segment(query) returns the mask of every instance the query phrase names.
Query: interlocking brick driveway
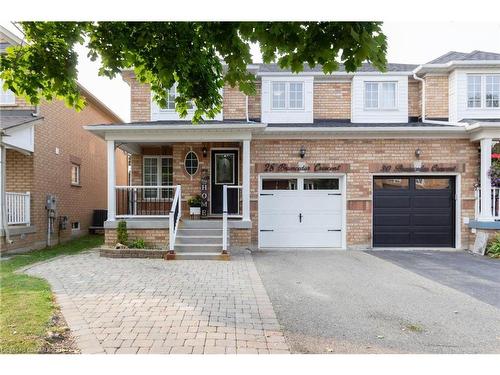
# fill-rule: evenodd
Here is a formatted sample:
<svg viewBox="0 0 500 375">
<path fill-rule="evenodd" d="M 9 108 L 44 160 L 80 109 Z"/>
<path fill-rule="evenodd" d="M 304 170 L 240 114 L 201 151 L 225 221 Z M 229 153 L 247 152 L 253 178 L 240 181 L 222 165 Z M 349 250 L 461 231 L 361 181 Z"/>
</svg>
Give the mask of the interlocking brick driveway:
<svg viewBox="0 0 500 375">
<path fill-rule="evenodd" d="M 230 262 L 216 261 L 169 261 L 149 259 L 118 259 L 100 258 L 97 252 L 93 251 L 71 256 L 60 257 L 48 262 L 37 264 L 24 271 L 28 274 L 49 280 L 64 315 L 77 340 L 82 353 L 194 353 L 288 353 L 289 349 L 286 343 L 269 299 L 250 255 L 245 253 L 235 254 Z"/>
</svg>

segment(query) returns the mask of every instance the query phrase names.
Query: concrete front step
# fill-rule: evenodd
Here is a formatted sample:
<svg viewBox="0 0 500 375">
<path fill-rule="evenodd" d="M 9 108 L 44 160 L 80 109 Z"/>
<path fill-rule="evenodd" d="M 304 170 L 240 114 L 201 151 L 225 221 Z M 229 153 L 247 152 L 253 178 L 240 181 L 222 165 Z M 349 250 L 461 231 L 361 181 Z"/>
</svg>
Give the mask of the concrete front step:
<svg viewBox="0 0 500 375">
<path fill-rule="evenodd" d="M 182 223 L 179 229 L 221 229 L 222 231 L 222 220 L 182 220 Z"/>
<path fill-rule="evenodd" d="M 177 235 L 176 238 L 176 245 L 189 244 L 222 244 L 222 236 L 211 236 L 199 235 L 201 236 L 195 235 L 189 235 L 187 236 L 183 235 L 181 236 Z"/>
<path fill-rule="evenodd" d="M 177 237 L 182 236 L 217 236 L 222 237 L 222 228 L 220 229 L 216 229 L 194 228 L 184 228 L 180 227 L 177 231 Z"/>
<path fill-rule="evenodd" d="M 183 253 L 188 252 L 197 253 L 201 253 L 222 252 L 222 243 L 220 242 L 221 243 L 209 244 L 182 244 L 176 243 L 174 247 L 175 248 L 175 252 Z"/>
<path fill-rule="evenodd" d="M 229 254 L 223 254 L 220 252 L 206 252 L 202 253 L 194 252 L 176 252 L 173 258 L 168 260 L 229 260 L 230 258 Z"/>
</svg>

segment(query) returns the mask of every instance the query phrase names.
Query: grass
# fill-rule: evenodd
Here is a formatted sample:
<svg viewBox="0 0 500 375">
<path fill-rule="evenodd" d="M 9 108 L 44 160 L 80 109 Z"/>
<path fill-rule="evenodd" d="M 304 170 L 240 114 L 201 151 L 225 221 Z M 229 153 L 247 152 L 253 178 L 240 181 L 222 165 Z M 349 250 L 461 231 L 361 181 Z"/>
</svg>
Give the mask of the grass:
<svg viewBox="0 0 500 375">
<path fill-rule="evenodd" d="M 62 255 L 68 255 L 75 254 L 84 250 L 96 247 L 102 244 L 103 240 L 102 236 L 86 236 L 69 242 L 29 253 L 15 256 L 7 260 L 0 261 L 0 353 L 38 353 L 43 345 L 46 332 L 56 307 L 49 284 L 43 279 L 15 273 L 19 268 Z"/>
</svg>

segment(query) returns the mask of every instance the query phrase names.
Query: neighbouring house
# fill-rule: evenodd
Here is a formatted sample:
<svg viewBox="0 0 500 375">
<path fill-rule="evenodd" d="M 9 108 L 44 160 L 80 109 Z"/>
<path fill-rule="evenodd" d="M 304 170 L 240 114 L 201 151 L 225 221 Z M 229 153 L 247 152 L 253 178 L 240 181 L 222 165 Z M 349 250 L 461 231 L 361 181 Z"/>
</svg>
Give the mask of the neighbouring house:
<svg viewBox="0 0 500 375">
<path fill-rule="evenodd" d="M 59 243 L 79 235 L 87 233 L 92 221 L 94 209 L 107 209 L 106 191 L 107 187 L 106 142 L 83 129 L 83 125 L 122 122 L 120 118 L 81 85 L 80 89 L 88 104 L 80 113 L 65 106 L 63 102 L 56 100 L 50 102 L 44 101 L 37 106 L 30 105 L 10 91 L 0 90 L 0 163 L 1 167 L 0 188 L 0 247 L 1 251 L 25 251 Z M 126 185 L 128 162 L 126 152 L 116 149 L 114 156 L 117 182 Z M 6 29 L 0 28 L 0 45 L 2 53 L 8 46 L 22 42 Z"/>
<path fill-rule="evenodd" d="M 120 220 L 126 220 L 130 239 L 143 238 L 149 246 L 164 248 L 172 254 L 196 257 L 219 254 L 233 247 L 366 249 L 373 248 L 473 248 L 477 232 L 500 230 L 499 188 L 492 185 L 488 174 L 492 160 L 492 146 L 500 140 L 500 54 L 476 51 L 469 53 L 450 52 L 426 64 L 416 65 L 389 63 L 384 74 L 365 63 L 355 74 L 342 70 L 326 75 L 316 66 L 295 75 L 272 64 L 255 64 L 247 67 L 256 77 L 257 94 L 248 98 L 236 88 L 225 87 L 223 91 L 223 111 L 214 119 L 195 126 L 190 123 L 190 116 L 181 120 L 175 110 L 176 88 L 172 86 L 166 108 L 160 108 L 151 98 L 150 87 L 138 81 L 131 70 L 121 73 L 131 89 L 131 122 L 86 126 L 87 130 L 106 141 L 108 153 L 108 219 L 105 225 L 105 241 L 110 247 L 116 243 L 116 227 Z M 131 182 L 129 186 L 118 186 L 113 159 L 117 146 L 131 154 Z M 201 196 L 200 218 L 190 216 L 187 201 L 197 195 Z"/>
</svg>

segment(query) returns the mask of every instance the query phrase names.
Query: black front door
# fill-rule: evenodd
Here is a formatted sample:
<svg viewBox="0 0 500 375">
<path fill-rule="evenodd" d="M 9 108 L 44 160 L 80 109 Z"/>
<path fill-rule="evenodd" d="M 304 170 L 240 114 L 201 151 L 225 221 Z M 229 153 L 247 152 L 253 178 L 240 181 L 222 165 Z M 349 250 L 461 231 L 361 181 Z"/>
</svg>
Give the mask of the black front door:
<svg viewBox="0 0 500 375">
<path fill-rule="evenodd" d="M 239 176 L 238 167 L 239 161 L 238 154 L 238 150 L 212 150 L 211 155 L 211 214 L 223 214 L 223 185 L 239 185 Z M 231 187 L 228 191 L 228 214 L 238 214 L 239 210 L 239 190 Z"/>
<path fill-rule="evenodd" d="M 373 210 L 373 246 L 378 247 L 454 247 L 455 239 L 455 178 L 449 177 L 422 176 L 416 177 L 400 176 L 374 177 Z"/>
</svg>

